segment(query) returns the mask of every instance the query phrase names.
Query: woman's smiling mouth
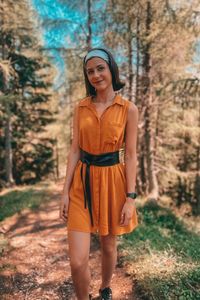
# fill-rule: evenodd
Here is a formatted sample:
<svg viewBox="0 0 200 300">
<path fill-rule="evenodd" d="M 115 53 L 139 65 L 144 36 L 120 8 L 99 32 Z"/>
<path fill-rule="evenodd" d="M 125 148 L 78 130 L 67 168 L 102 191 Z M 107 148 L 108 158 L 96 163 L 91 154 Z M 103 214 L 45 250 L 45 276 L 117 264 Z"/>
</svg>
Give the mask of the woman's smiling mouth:
<svg viewBox="0 0 200 300">
<path fill-rule="evenodd" d="M 102 80 L 98 81 L 92 83 L 94 84 L 99 84 L 104 81 Z"/>
</svg>

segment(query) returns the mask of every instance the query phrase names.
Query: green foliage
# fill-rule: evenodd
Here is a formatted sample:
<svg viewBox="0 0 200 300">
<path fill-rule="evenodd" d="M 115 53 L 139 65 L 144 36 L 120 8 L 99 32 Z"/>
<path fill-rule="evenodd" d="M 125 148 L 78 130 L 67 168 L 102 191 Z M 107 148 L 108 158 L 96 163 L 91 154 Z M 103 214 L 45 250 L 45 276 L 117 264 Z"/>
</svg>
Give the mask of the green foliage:
<svg viewBox="0 0 200 300">
<path fill-rule="evenodd" d="M 36 188 L 28 188 L 24 190 L 14 190 L 10 191 L 5 194 L 0 196 L 0 222 L 1 222 L 8 217 L 12 216 L 16 213 L 21 213 L 21 211 L 27 208 L 33 210 L 37 210 L 40 205 L 45 202 L 49 200 L 49 196 L 46 185 L 43 189 L 43 187 L 38 189 Z M 8 246 L 9 245 L 7 236 L 5 234 L 1 233 L 0 234 L 0 256 L 3 252 Z M 15 267 L 8 264 L 4 264 L 0 267 L 0 271 L 8 268 L 10 269 Z"/>
<path fill-rule="evenodd" d="M 0 196 L 0 208 L 1 206 L 0 213 L 0 221 L 2 221 L 7 217 L 14 215 L 16 213 L 20 213 L 23 209 L 27 208 L 32 209 L 37 209 L 42 202 L 47 201 L 47 194 L 45 190 L 39 190 L 32 188 L 29 189 L 23 190 L 21 191 L 17 190 L 13 190 L 2 196 Z"/>
<path fill-rule="evenodd" d="M 16 184 L 26 183 L 27 184 L 32 184 L 37 182 L 44 178 L 46 174 L 50 174 L 54 167 L 54 161 L 52 160 L 53 152 L 52 145 L 54 145 L 54 139 L 42 139 L 36 144 L 30 144 L 31 150 L 25 152 L 18 149 L 18 151 L 14 153 L 14 164 L 13 171 L 14 177 L 16 181 Z"/>
<path fill-rule="evenodd" d="M 129 235 L 124 238 L 130 240 L 134 243 L 132 244 L 137 244 L 137 241 L 148 241 L 150 248 L 160 251 L 164 251 L 166 249 L 174 249 L 184 259 L 189 256 L 193 260 L 200 260 L 200 237 L 197 235 L 187 230 L 181 222 L 177 218 L 169 209 L 155 206 L 152 207 L 150 203 L 139 210 L 142 217 L 141 223 L 139 227 L 136 231 Z M 163 230 L 167 228 L 167 231 Z M 167 235 L 163 232 L 167 232 Z"/>
<path fill-rule="evenodd" d="M 106 1 L 106 10 L 104 43 L 113 50 L 120 63 L 120 73 L 125 79 L 127 88 L 123 89 L 124 95 L 135 102 L 139 110 L 138 161 L 137 188 L 140 193 L 144 195 L 150 193 L 154 194 L 159 187 L 159 195 L 167 193 L 179 205 L 185 202 L 190 203 L 193 214 L 200 214 L 200 198 L 198 189 L 200 157 L 199 143 L 199 126 L 200 122 L 199 105 L 200 83 L 198 76 L 199 61 L 194 60 L 195 49 L 198 44 L 199 28 L 197 20 L 199 13 L 194 17 L 194 7 L 198 7 L 199 1 L 195 0 L 189 1 L 183 0 L 177 5 L 170 1 L 157 0 L 153 1 L 130 1 L 117 0 L 113 1 Z M 152 166 L 148 167 L 153 160 Z"/>
<path fill-rule="evenodd" d="M 141 282 L 137 282 L 137 292 L 140 293 L 140 299 L 144 299 L 163 300 L 200 300 L 200 285 L 199 281 L 200 275 L 200 268 L 197 268 L 188 272 L 181 272 L 183 273 L 178 272 L 173 274 L 173 277 L 164 279 L 155 277 L 149 278 L 144 278 Z"/>
<path fill-rule="evenodd" d="M 0 30 L 0 39 L 2 46 L 0 54 L 2 58 L 4 69 L 0 70 L 1 81 L 0 86 L 0 93 L 4 96 L 0 100 L 0 107 L 1 111 L 0 118 L 0 127 L 5 128 L 8 120 L 10 124 L 9 130 L 11 137 L 11 145 L 10 145 L 12 157 L 12 173 L 15 183 L 33 183 L 42 179 L 50 173 L 52 173 L 54 168 L 54 162 L 53 153 L 55 140 L 45 135 L 46 126 L 54 121 L 53 112 L 50 106 L 52 97 L 52 80 L 49 76 L 52 70 L 50 63 L 43 55 L 39 44 L 39 40 L 36 36 L 29 4 L 25 1 L 21 0 L 17 2 L 10 0 L 10 3 L 2 3 L 2 13 L 7 15 L 7 19 L 3 18 L 3 26 Z M 0 139 L 0 187 L 6 180 L 5 160 L 11 159 L 6 154 L 5 145 L 8 144 L 8 134 L 3 129 Z M 19 8 L 21 18 L 16 18 L 16 13 Z M 11 19 L 15 19 L 14 24 Z M 5 63 L 9 61 L 9 65 Z"/>
<path fill-rule="evenodd" d="M 138 209 L 139 218 L 140 220 L 138 228 L 130 234 L 123 237 L 120 247 L 124 251 L 128 251 L 128 255 L 122 257 L 122 261 L 126 261 L 132 268 L 134 274 L 137 294 L 142 299 L 172 300 L 179 299 L 187 300 L 200 299 L 200 269 L 198 264 L 200 260 L 200 236 L 186 228 L 186 227 L 169 209 L 155 205 L 147 204 Z M 166 275 L 168 266 L 165 269 L 161 261 L 162 272 L 147 274 L 148 263 L 145 265 L 145 259 L 152 261 L 151 269 L 154 269 L 154 260 L 159 257 L 167 256 L 173 256 L 174 261 L 172 265 L 176 263 L 176 266 L 170 274 Z M 144 268 L 137 273 L 134 266 L 142 259 Z"/>
</svg>

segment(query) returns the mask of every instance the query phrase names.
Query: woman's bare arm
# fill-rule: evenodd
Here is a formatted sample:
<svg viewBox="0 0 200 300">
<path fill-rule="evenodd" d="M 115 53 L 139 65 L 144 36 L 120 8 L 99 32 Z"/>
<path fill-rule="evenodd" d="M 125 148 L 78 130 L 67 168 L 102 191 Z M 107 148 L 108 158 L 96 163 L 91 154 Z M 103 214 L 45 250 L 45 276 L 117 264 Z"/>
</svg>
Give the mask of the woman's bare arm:
<svg viewBox="0 0 200 300">
<path fill-rule="evenodd" d="M 78 161 L 80 157 L 80 151 L 78 137 L 78 106 L 76 106 L 74 111 L 73 126 L 73 138 L 69 153 L 67 159 L 67 166 L 65 180 L 63 192 L 64 195 L 68 196 L 69 192 L 69 190 L 72 180 L 75 168 Z"/>
<path fill-rule="evenodd" d="M 130 103 L 127 120 L 126 130 L 125 143 L 125 164 L 126 176 L 127 188 L 126 193 L 130 193 L 135 191 L 136 177 L 137 156 L 137 138 L 138 118 L 138 110 L 136 106 L 132 103 Z"/>
<path fill-rule="evenodd" d="M 128 112 L 126 128 L 125 145 L 125 163 L 126 185 L 126 192 L 128 193 L 135 192 L 136 178 L 137 155 L 136 151 L 137 145 L 137 138 L 138 116 L 138 110 L 136 106 L 132 103 L 131 102 L 129 108 Z M 127 197 L 124 205 L 122 210 L 120 223 L 122 227 L 128 225 L 132 217 L 134 211 L 135 201 L 131 198 Z"/>
</svg>

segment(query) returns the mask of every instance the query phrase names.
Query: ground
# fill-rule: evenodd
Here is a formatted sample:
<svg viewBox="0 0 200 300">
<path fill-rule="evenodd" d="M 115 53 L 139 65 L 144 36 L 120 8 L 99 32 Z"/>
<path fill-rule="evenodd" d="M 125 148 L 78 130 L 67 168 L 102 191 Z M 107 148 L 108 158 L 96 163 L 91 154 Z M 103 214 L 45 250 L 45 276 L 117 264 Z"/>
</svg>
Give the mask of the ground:
<svg viewBox="0 0 200 300">
<path fill-rule="evenodd" d="M 49 201 L 43 203 L 40 208 L 33 211 L 28 209 L 24 210 L 20 213 L 6 219 L 1 225 L 1 230 L 6 237 L 8 244 L 1 258 L 0 294 L 2 300 L 45 300 L 49 299 L 54 300 L 62 299 L 69 300 L 76 299 L 70 274 L 70 269 L 68 253 L 66 225 L 59 219 L 59 205 L 60 197 L 63 185 L 63 180 L 53 186 Z M 112 286 L 114 295 L 113 300 L 121 300 L 130 299 L 135 300 L 133 282 L 119 263 L 113 278 Z M 98 291 L 100 284 L 100 253 L 98 240 L 98 236 L 93 236 L 91 246 L 90 263 L 92 275 L 91 290 L 94 299 L 98 299 Z"/>
</svg>

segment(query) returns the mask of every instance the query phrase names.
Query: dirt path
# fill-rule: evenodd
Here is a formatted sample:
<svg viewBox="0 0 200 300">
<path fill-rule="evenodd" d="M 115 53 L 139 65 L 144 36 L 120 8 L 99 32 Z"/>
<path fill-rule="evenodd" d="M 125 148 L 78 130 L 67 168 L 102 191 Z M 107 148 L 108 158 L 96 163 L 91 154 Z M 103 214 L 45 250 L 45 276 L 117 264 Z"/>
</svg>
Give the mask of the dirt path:
<svg viewBox="0 0 200 300">
<path fill-rule="evenodd" d="M 38 211 L 24 210 L 21 214 L 17 214 L 7 219 L 3 224 L 9 243 L 8 247 L 0 259 L 1 266 L 0 287 L 1 300 L 48 300 L 46 299 L 55 300 L 71 300 L 75 298 L 70 272 L 68 254 L 66 226 L 58 218 L 59 201 L 63 183 L 59 182 L 52 191 L 50 201 L 42 205 Z M 132 280 L 127 276 L 122 268 L 117 268 L 113 278 L 113 284 L 114 300 L 134 299 L 132 288 Z M 91 290 L 93 297 L 97 299 L 100 282 L 100 255 L 97 238 L 93 236 L 91 247 L 90 263 L 92 274 L 92 279 Z"/>
</svg>

